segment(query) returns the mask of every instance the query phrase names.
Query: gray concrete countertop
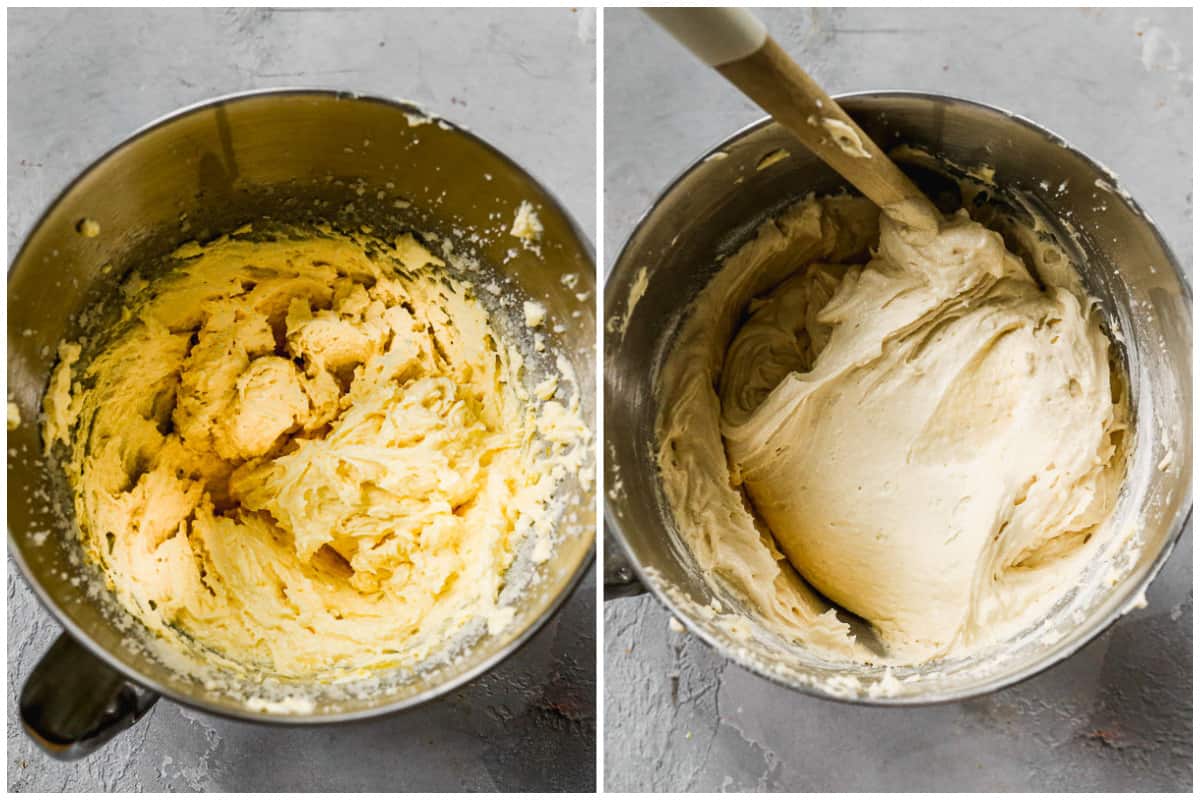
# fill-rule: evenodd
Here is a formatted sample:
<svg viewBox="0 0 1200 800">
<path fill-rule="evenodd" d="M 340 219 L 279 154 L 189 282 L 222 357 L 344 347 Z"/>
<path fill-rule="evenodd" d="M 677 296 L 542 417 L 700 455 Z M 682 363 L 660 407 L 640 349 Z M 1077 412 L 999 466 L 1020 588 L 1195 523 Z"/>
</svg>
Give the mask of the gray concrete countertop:
<svg viewBox="0 0 1200 800">
<path fill-rule="evenodd" d="M 605 604 L 605 781 L 607 790 L 988 791 L 1077 791 L 1190 790 L 1192 783 L 1192 545 L 1190 528 L 1148 593 L 1149 608 L 1132 613 L 1069 661 L 1021 685 L 969 702 L 908 710 L 857 707 L 801 696 L 734 666 L 693 636 L 669 632 L 667 612 L 650 596 Z M 822 9 L 763 10 L 770 31 L 828 91 L 911 89 L 947 93 L 1005 107 L 1043 124 L 1112 168 L 1158 224 L 1179 260 L 1189 271 L 1192 263 L 1192 51 L 1190 10 L 1077 9 L 941 10 Z M 605 17 L 605 251 L 611 262 L 638 217 L 673 176 L 726 135 L 763 115 L 712 71 L 706 71 L 633 10 L 607 10 Z"/>
<path fill-rule="evenodd" d="M 48 202 L 88 163 L 141 125 L 179 107 L 221 94 L 256 88 L 298 86 L 341 88 L 407 98 L 477 133 L 516 160 L 559 196 L 589 236 L 595 236 L 595 12 L 591 10 L 143 10 L 96 10 L 11 10 L 8 16 L 9 258 Z M 44 756 L 22 732 L 15 701 L 23 680 L 59 630 L 8 561 L 8 790 L 13 791 L 144 791 L 183 790 L 282 791 L 591 790 L 595 784 L 595 579 L 590 572 L 558 615 L 518 653 L 487 675 L 438 701 L 392 717 L 334 727 L 280 729 L 218 719 L 161 700 L 147 718 L 86 761 L 63 765 Z"/>
</svg>

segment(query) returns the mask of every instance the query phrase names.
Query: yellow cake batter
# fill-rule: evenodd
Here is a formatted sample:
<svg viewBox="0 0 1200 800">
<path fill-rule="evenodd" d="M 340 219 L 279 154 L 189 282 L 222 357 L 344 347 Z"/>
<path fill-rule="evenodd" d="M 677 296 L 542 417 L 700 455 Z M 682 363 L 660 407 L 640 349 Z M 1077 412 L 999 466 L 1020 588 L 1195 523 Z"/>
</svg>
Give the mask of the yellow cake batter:
<svg viewBox="0 0 1200 800">
<path fill-rule="evenodd" d="M 568 456 L 587 433 L 558 383 L 534 398 L 522 387 L 520 354 L 501 339 L 469 285 L 449 277 L 443 262 L 409 234 L 389 243 L 316 231 L 299 238 L 252 241 L 224 238 L 207 246 L 187 245 L 175 254 L 176 266 L 156 281 L 128 280 L 124 323 L 84 361 L 79 344 L 65 343 L 44 402 L 46 449 L 63 442 L 84 552 L 100 566 L 121 603 L 155 632 L 184 647 L 197 647 L 217 662 L 294 678 L 342 676 L 417 662 L 437 654 L 472 623 L 498 632 L 514 613 L 498 601 L 506 573 L 524 536 L 536 536 L 545 554 L 551 530 L 550 499 L 573 464 Z"/>
<path fill-rule="evenodd" d="M 1085 563 L 1115 531 L 1107 525 L 1123 481 L 1129 412 L 1121 369 L 1113 364 L 1098 313 L 1061 257 L 1048 257 L 1040 286 L 999 237 L 961 213 L 942 222 L 940 231 L 910 229 L 884 215 L 863 198 L 807 199 L 760 227 L 754 239 L 728 260 L 691 310 L 660 378 L 659 466 L 680 533 L 705 571 L 750 601 L 773 629 L 828 656 L 872 663 L 915 664 L 968 652 L 1028 627 L 1075 583 Z M 871 625 L 883 650 L 869 650 L 814 590 Z"/>
</svg>

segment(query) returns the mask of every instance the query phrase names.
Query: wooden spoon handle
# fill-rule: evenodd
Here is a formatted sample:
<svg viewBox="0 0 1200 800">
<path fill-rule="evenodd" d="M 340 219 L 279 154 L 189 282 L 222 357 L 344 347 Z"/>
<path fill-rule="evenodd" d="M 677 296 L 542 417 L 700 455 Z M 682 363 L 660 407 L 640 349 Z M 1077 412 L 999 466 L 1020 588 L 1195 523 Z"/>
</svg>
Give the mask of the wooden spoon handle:
<svg viewBox="0 0 1200 800">
<path fill-rule="evenodd" d="M 936 230 L 940 216 L 934 206 L 904 174 L 820 86 L 796 64 L 768 34 L 761 21 L 741 8 L 654 8 L 645 12 L 700 58 L 715 69 L 793 133 L 802 143 L 892 217 L 913 227 Z"/>
</svg>

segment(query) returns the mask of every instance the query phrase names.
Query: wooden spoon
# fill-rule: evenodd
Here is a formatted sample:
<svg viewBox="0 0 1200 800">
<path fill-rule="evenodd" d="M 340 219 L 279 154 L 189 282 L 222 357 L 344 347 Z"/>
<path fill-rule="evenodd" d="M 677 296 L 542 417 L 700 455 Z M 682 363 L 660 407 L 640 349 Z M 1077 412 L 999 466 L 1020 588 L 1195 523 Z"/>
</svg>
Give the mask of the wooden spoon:
<svg viewBox="0 0 1200 800">
<path fill-rule="evenodd" d="M 764 23 L 741 8 L 664 8 L 644 8 L 647 14 L 708 65 L 715 69 L 796 136 L 809 149 L 897 221 L 914 228 L 937 231 L 941 216 L 930 201 L 822 88 L 793 61 L 767 33 Z"/>
</svg>

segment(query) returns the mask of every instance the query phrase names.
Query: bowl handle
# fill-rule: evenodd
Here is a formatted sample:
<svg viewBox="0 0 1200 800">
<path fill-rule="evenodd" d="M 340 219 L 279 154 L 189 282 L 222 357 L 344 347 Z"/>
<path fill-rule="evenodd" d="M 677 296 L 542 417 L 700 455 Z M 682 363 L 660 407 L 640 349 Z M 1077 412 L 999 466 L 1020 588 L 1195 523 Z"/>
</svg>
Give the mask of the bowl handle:
<svg viewBox="0 0 1200 800">
<path fill-rule="evenodd" d="M 606 527 L 604 535 L 604 601 L 644 594 L 647 590 L 637 577 L 624 549 Z"/>
<path fill-rule="evenodd" d="M 62 633 L 42 657 L 24 684 L 19 703 L 22 724 L 27 734 L 48 754 L 59 760 L 73 760 L 81 758 L 100 748 L 119 733 L 130 727 L 146 714 L 158 699 L 159 695 L 127 681 L 125 677 L 95 656 L 68 634 Z"/>
</svg>

